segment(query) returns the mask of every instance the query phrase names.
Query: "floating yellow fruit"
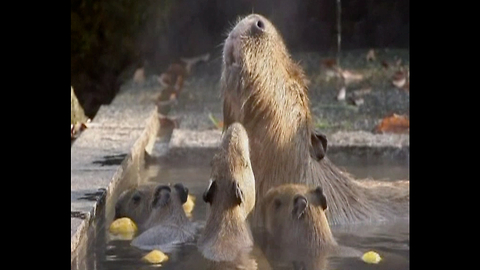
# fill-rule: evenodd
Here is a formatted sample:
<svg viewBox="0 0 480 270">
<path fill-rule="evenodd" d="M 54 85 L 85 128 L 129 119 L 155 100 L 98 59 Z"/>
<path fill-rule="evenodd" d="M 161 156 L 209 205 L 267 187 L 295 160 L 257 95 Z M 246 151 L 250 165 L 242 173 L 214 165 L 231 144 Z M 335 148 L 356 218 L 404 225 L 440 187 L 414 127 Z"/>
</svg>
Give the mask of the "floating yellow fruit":
<svg viewBox="0 0 480 270">
<path fill-rule="evenodd" d="M 168 256 L 162 252 L 158 250 L 152 250 L 152 251 L 143 257 L 142 260 L 152 264 L 158 264 L 168 260 Z"/>
<path fill-rule="evenodd" d="M 130 218 L 124 217 L 125 218 L 120 218 L 113 221 L 109 228 L 110 233 L 117 235 L 118 234 L 123 234 L 123 235 L 127 234 L 127 235 L 136 233 L 138 229 L 136 225 Z"/>
<path fill-rule="evenodd" d="M 362 260 L 367 263 L 374 264 L 376 264 L 380 262 L 381 260 L 381 258 L 379 254 L 373 251 L 368 251 L 370 252 L 367 252 L 362 256 Z"/>
<path fill-rule="evenodd" d="M 195 196 L 189 194 L 187 198 L 187 201 L 183 204 L 183 208 L 185 212 L 188 217 L 191 217 L 191 213 L 194 207 L 196 198 Z"/>
</svg>

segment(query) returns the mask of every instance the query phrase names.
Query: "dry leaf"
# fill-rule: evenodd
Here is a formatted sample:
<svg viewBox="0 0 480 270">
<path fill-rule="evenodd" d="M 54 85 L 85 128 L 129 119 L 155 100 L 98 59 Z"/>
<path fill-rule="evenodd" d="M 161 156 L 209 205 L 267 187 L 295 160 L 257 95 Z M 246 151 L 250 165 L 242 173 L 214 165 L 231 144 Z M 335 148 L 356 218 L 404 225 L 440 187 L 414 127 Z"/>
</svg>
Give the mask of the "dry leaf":
<svg viewBox="0 0 480 270">
<path fill-rule="evenodd" d="M 338 98 L 336 99 L 340 101 L 345 100 L 346 93 L 346 89 L 347 88 L 343 87 L 339 90 L 337 97 Z"/>
<path fill-rule="evenodd" d="M 172 85 L 172 75 L 169 73 L 165 72 L 161 74 L 157 79 L 160 84 L 165 87 Z"/>
<path fill-rule="evenodd" d="M 328 59 L 324 59 L 321 61 L 321 65 L 327 68 L 330 68 L 331 69 L 337 66 L 337 64 L 336 59 L 330 58 L 326 58 Z"/>
<path fill-rule="evenodd" d="M 350 99 L 349 97 L 349 103 L 356 106 L 359 106 L 364 104 L 364 99 L 360 97 L 355 98 L 351 97 Z"/>
<path fill-rule="evenodd" d="M 396 87 L 401 88 L 405 85 L 406 81 L 406 75 L 404 71 L 400 70 L 396 72 L 395 72 L 392 78 L 392 84 Z"/>
<path fill-rule="evenodd" d="M 169 68 L 167 69 L 167 73 L 169 73 L 174 76 L 185 76 L 187 75 L 187 71 L 184 65 L 177 63 L 172 63 L 174 64 L 170 64 Z"/>
<path fill-rule="evenodd" d="M 135 72 L 133 78 L 134 83 L 141 84 L 143 84 L 145 81 L 145 74 L 143 66 L 142 68 L 138 68 Z"/>
<path fill-rule="evenodd" d="M 340 73 L 342 77 L 343 77 L 347 84 L 347 82 L 362 80 L 363 79 L 363 75 L 356 73 L 351 72 L 347 70 L 341 70 Z"/>
<path fill-rule="evenodd" d="M 403 115 L 392 114 L 394 115 L 387 117 L 386 116 L 374 130 L 378 133 L 409 133 L 409 120 L 407 116 Z"/>
<path fill-rule="evenodd" d="M 366 60 L 369 61 L 374 61 L 376 60 L 375 51 L 372 49 L 370 49 L 367 54 L 366 56 Z"/>
<path fill-rule="evenodd" d="M 192 66 L 201 61 L 207 62 L 208 61 L 210 57 L 210 53 L 207 53 L 196 57 L 188 58 L 180 58 L 180 60 L 184 62 L 186 65 L 186 69 L 187 73 L 190 73 L 191 69 Z"/>
<path fill-rule="evenodd" d="M 162 114 L 158 113 L 159 114 L 158 117 L 160 122 L 160 126 L 163 127 L 169 127 L 178 128 L 179 124 L 179 120 L 176 118 L 168 117 Z"/>
<path fill-rule="evenodd" d="M 78 122 L 74 124 L 71 124 L 71 139 L 74 139 L 79 137 L 82 131 L 83 132 L 86 128 L 87 130 L 87 125 L 85 124 L 90 122 L 92 120 L 88 119 L 86 123 L 84 123 L 80 123 Z"/>
<path fill-rule="evenodd" d="M 365 95 L 370 93 L 372 89 L 370 88 L 362 88 L 364 89 L 355 90 L 354 89 L 353 94 L 358 97 L 361 96 Z"/>
<path fill-rule="evenodd" d="M 381 63 L 382 66 L 386 69 L 388 69 L 389 65 L 389 63 L 385 60 L 384 59 Z"/>
</svg>

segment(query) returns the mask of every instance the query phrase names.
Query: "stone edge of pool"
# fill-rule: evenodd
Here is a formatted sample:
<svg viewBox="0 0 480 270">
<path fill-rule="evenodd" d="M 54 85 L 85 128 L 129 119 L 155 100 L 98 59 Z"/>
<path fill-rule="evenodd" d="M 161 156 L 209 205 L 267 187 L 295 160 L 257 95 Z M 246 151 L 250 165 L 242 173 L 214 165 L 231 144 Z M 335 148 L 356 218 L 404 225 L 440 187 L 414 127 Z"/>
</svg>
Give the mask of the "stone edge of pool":
<svg viewBox="0 0 480 270">
<path fill-rule="evenodd" d="M 102 106 L 89 126 L 73 144 L 71 150 L 71 262 L 79 254 L 78 247 L 87 240 L 90 226 L 94 220 L 98 204 L 103 200 L 111 198 L 112 193 L 118 188 L 125 176 L 130 173 L 137 173 L 143 161 L 144 153 L 151 154 L 160 126 L 158 118 L 157 108 L 152 101 L 159 95 L 158 88 L 141 88 L 128 86 L 127 90 L 122 88 L 111 104 Z M 381 153 L 391 156 L 409 157 L 409 134 L 373 134 L 369 132 L 358 131 L 356 132 L 337 132 L 329 136 L 329 147 L 328 154 L 333 155 L 337 153 L 347 151 L 354 155 L 362 156 Z M 182 128 L 174 130 L 169 143 L 169 151 L 165 157 L 172 161 L 190 159 L 204 159 L 212 156 L 220 141 L 221 135 L 221 130 L 198 130 Z M 79 215 L 73 218 L 73 213 Z"/>
</svg>

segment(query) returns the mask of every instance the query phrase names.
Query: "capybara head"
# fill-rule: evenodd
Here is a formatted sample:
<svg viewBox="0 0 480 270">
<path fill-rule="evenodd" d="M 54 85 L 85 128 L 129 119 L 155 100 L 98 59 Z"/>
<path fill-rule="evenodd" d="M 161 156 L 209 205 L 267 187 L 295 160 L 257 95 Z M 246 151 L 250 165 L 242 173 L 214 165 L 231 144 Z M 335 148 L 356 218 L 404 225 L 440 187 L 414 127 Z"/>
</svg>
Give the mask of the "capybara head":
<svg viewBox="0 0 480 270">
<path fill-rule="evenodd" d="M 262 209 L 265 220 L 265 228 L 269 235 L 273 237 L 272 239 L 279 239 L 281 245 L 286 246 L 305 247 L 313 252 L 317 252 L 323 248 L 336 244 L 330 229 L 325 212 L 328 207 L 326 198 L 321 187 L 312 188 L 301 184 L 286 184 L 270 189 L 267 193 L 263 202 Z"/>
<path fill-rule="evenodd" d="M 242 125 L 238 123 L 234 123 L 225 131 L 220 148 L 212 160 L 212 169 L 210 182 L 203 195 L 203 200 L 210 205 L 205 228 L 200 237 L 197 243 L 199 249 L 205 258 L 215 261 L 234 261 L 242 254 L 249 251 L 253 245 L 253 241 L 249 226 L 246 220 L 249 213 L 253 208 L 255 204 L 255 181 L 250 161 L 248 136 Z"/>
<path fill-rule="evenodd" d="M 242 207 L 245 211 L 246 216 L 253 208 L 255 203 L 255 182 L 250 160 L 248 136 L 243 126 L 238 123 L 233 123 L 226 131 L 223 136 L 222 142 L 219 151 L 212 159 L 212 170 L 210 183 L 203 195 L 204 201 L 210 204 L 228 208 L 238 206 Z"/>
<path fill-rule="evenodd" d="M 272 139 L 281 144 L 294 141 L 293 137 L 300 127 L 309 127 L 304 131 L 310 140 L 308 146 L 310 155 L 317 161 L 324 158 L 327 150 L 327 139 L 325 135 L 315 131 L 310 123 L 311 117 L 306 79 L 303 70 L 290 56 L 281 36 L 270 21 L 258 14 L 252 14 L 240 20 L 230 32 L 225 42 L 223 56 L 223 66 L 221 82 L 224 96 L 224 123 L 226 127 L 233 122 L 238 121 L 244 125 L 251 134 L 250 128 L 257 130 L 259 136 Z"/>
<path fill-rule="evenodd" d="M 155 189 L 153 193 L 151 204 L 151 209 L 152 209 L 150 217 L 147 222 L 147 226 L 150 227 L 160 224 L 163 222 L 171 222 L 176 223 L 181 222 L 185 222 L 187 218 L 182 206 L 187 200 L 189 191 L 182 183 L 178 183 L 172 186 L 168 185 L 158 185 Z"/>
<path fill-rule="evenodd" d="M 139 228 L 143 227 L 143 226 L 149 217 L 152 209 L 151 204 L 154 188 L 156 186 L 148 184 L 135 187 L 136 188 L 131 188 L 123 192 L 119 197 L 115 205 L 115 219 L 124 217 L 128 217 L 136 223 Z"/>
</svg>

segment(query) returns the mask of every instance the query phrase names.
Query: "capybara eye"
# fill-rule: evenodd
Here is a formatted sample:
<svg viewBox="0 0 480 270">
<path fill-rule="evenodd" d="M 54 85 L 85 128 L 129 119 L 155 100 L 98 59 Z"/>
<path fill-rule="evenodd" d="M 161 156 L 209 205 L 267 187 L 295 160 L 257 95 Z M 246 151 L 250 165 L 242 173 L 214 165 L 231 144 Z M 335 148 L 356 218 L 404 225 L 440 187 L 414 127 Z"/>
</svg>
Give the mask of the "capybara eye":
<svg viewBox="0 0 480 270">
<path fill-rule="evenodd" d="M 279 199 L 275 199 L 274 201 L 274 205 L 275 209 L 276 209 L 280 208 L 281 204 L 281 201 Z"/>
<path fill-rule="evenodd" d="M 138 204 L 140 202 L 141 198 L 140 194 L 134 194 L 132 198 L 133 203 Z"/>
</svg>

